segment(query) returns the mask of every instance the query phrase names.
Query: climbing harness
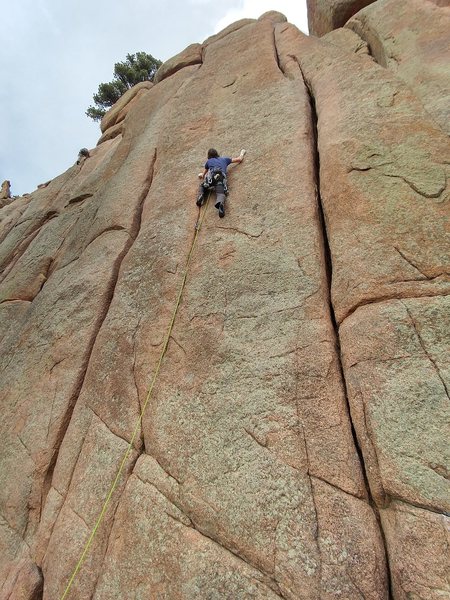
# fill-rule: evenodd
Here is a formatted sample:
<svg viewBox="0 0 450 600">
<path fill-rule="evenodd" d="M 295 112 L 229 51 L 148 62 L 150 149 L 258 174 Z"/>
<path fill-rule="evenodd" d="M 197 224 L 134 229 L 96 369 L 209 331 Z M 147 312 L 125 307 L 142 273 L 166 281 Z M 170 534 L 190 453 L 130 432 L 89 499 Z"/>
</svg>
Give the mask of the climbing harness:
<svg viewBox="0 0 450 600">
<path fill-rule="evenodd" d="M 134 429 L 129 443 L 121 462 L 114 480 L 109 490 L 99 515 L 95 524 L 85 545 L 82 553 L 70 578 L 63 594 L 59 600 L 65 600 L 69 592 L 74 580 L 82 565 L 105 514 L 131 451 L 137 435 L 140 430 L 144 414 L 150 399 L 165 355 L 167 350 L 185 286 L 189 267 L 198 236 L 200 230 L 205 216 L 210 196 L 209 191 L 203 210 L 199 207 L 199 211 L 196 223 L 194 236 L 188 254 L 185 265 L 182 279 L 178 294 L 176 299 L 175 306 L 167 331 L 162 350 L 142 408 Z"/>
<path fill-rule="evenodd" d="M 213 169 L 209 169 L 206 174 L 202 185 L 205 190 L 209 190 L 214 189 L 216 185 L 221 184 L 223 185 L 225 195 L 228 195 L 227 177 L 225 173 L 219 168 L 215 168 Z"/>
</svg>

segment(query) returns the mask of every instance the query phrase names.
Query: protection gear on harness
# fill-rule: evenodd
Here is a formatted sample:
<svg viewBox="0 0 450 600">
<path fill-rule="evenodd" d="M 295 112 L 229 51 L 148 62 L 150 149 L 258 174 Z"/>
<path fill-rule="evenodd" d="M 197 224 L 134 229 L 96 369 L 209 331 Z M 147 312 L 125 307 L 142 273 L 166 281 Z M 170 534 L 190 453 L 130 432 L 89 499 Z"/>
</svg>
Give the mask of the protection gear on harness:
<svg viewBox="0 0 450 600">
<path fill-rule="evenodd" d="M 205 190 L 209 190 L 216 187 L 215 186 L 222 183 L 225 195 L 228 195 L 227 180 L 226 176 L 220 168 L 216 168 L 212 169 L 209 169 L 205 176 L 204 180 L 202 185 Z"/>
</svg>

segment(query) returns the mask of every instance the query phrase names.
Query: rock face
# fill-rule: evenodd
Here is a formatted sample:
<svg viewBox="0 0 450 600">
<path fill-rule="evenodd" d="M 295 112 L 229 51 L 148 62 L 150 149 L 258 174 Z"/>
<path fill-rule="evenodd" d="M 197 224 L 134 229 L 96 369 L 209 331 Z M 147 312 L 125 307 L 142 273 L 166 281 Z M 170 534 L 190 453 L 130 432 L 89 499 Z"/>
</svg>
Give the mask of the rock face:
<svg viewBox="0 0 450 600">
<path fill-rule="evenodd" d="M 440 127 L 450 135 L 450 80 L 448 67 L 450 60 L 450 45 L 449 41 L 450 21 L 450 5 L 448 1 L 440 7 L 427 0 L 380 0 L 363 11 L 361 11 L 345 25 L 352 29 L 370 44 L 371 51 L 376 61 L 383 66 L 387 67 L 408 85 L 422 102 L 425 108 Z"/>
<path fill-rule="evenodd" d="M 1 453 L 0 458 L 0 598 L 29 600 L 149 598 L 182 599 L 207 598 L 313 600 L 449 599 L 448 583 L 449 439 L 449 247 L 444 230 L 449 212 L 448 139 L 414 88 L 414 77 L 375 62 L 356 27 L 336 30 L 321 40 L 306 37 L 274 10 L 258 19 L 241 21 L 162 64 L 156 84 L 139 90 L 104 116 L 101 143 L 80 163 L 29 196 L 17 200 L 0 210 Z M 230 168 L 226 219 L 219 219 L 211 199 L 200 215 L 196 205 L 196 175 L 211 145 L 232 156 L 247 148 L 245 162 Z M 382 38 L 393 16 L 384 12 L 371 22 Z"/>
<path fill-rule="evenodd" d="M 154 78 L 154 82 L 157 83 L 172 75 L 177 71 L 190 65 L 198 64 L 202 64 L 202 45 L 197 43 L 190 45 L 180 53 L 162 64 L 156 73 Z"/>
<path fill-rule="evenodd" d="M 104 116 L 101 121 L 101 129 L 102 133 L 117 123 L 123 120 L 126 115 L 127 111 L 133 103 L 140 95 L 153 86 L 153 83 L 149 81 L 143 81 L 130 88 L 114 105 Z"/>
<path fill-rule="evenodd" d="M 356 13 L 360 10 L 375 1 L 373 0 L 307 0 L 308 14 L 308 21 L 309 31 L 311 35 L 322 36 L 337 28 L 341 27 Z"/>
</svg>

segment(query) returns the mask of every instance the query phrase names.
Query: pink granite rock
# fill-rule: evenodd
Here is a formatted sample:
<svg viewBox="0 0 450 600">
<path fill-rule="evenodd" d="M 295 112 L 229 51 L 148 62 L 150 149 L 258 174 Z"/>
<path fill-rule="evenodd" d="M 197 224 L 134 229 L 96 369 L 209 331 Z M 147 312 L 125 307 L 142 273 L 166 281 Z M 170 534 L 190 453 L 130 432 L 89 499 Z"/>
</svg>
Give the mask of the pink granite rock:
<svg viewBox="0 0 450 600">
<path fill-rule="evenodd" d="M 447 137 L 434 123 L 409 88 L 389 71 L 380 67 L 367 56 L 353 56 L 337 47 L 303 35 L 292 26 L 278 25 L 280 44 L 284 44 L 287 60 L 302 71 L 313 96 L 317 114 L 318 148 L 320 160 L 320 192 L 332 263 L 332 299 L 337 321 L 341 321 L 359 306 L 375 300 L 440 295 L 450 293 L 449 261 L 450 243 L 445 231 L 448 224 L 448 203 L 450 192 L 447 175 L 450 150 Z"/>
<path fill-rule="evenodd" d="M 188 66 L 202 63 L 202 48 L 201 44 L 196 43 L 190 45 L 180 53 L 166 61 L 161 65 L 155 75 L 154 80 L 155 84 L 172 75 L 179 70 Z"/>
<path fill-rule="evenodd" d="M 375 1 L 373 0 L 307 0 L 309 33 L 313 35 L 322 36 L 344 25 L 352 16 L 363 8 Z"/>
<path fill-rule="evenodd" d="M 28 197 L 0 210 L 0 402 L 2 407 L 0 469 L 0 598 L 31 600 L 79 599 L 160 598 L 240 598 L 300 600 L 388 600 L 391 589 L 396 598 L 445 596 L 444 513 L 447 509 L 448 476 L 444 430 L 448 402 L 447 249 L 442 239 L 447 199 L 443 136 L 402 81 L 367 57 L 365 41 L 348 29 L 336 31 L 323 42 L 303 36 L 273 10 L 257 20 L 243 20 L 166 62 L 155 87 L 140 92 L 108 117 L 104 138 L 86 159 Z M 211 146 L 232 157 L 247 148 L 245 162 L 230 167 L 225 219 L 219 219 L 212 197 L 200 213 L 196 205 L 197 175 Z"/>
<path fill-rule="evenodd" d="M 450 45 L 449 41 L 450 21 L 450 4 L 447 0 L 438 6 L 429 0 L 379 0 L 354 16 L 346 25 L 357 33 L 369 43 L 372 54 L 379 64 L 389 69 L 406 83 L 422 102 L 425 109 L 436 122 L 446 133 L 450 135 L 450 82 L 448 66 L 450 62 Z"/>
<path fill-rule="evenodd" d="M 448 553 L 437 550 L 427 557 L 424 548 L 442 549 L 450 508 L 448 436 L 450 376 L 448 282 L 450 252 L 444 229 L 448 222 L 448 197 L 444 157 L 449 144 L 403 82 L 365 56 L 356 56 L 325 43 L 307 38 L 290 26 L 278 26 L 277 37 L 281 66 L 288 73 L 300 69 L 310 91 L 317 113 L 318 149 L 320 164 L 320 194 L 330 251 L 332 301 L 339 324 L 339 337 L 345 379 L 352 420 L 362 454 L 372 497 L 379 509 L 388 552 L 395 598 L 423 597 L 438 598 L 447 593 L 443 575 L 448 569 Z M 398 268 L 410 269 L 410 275 L 399 276 Z M 393 259 L 393 251 L 403 260 L 403 267 Z M 367 177 L 366 182 L 358 181 L 356 173 Z M 415 519 L 405 516 L 411 511 Z"/>
<path fill-rule="evenodd" d="M 153 83 L 149 81 L 144 81 L 135 85 L 124 93 L 118 101 L 105 114 L 101 121 L 101 128 L 102 134 L 119 120 L 119 116 L 127 105 L 137 96 L 150 89 L 153 85 Z"/>
</svg>

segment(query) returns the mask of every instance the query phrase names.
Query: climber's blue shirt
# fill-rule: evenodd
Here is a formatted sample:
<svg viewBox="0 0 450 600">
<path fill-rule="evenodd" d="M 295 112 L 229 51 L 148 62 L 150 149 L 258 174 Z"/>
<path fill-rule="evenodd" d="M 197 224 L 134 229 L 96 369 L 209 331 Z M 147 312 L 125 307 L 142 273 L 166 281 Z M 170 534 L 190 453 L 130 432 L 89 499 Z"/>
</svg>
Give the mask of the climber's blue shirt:
<svg viewBox="0 0 450 600">
<path fill-rule="evenodd" d="M 231 164 L 232 160 L 230 157 L 220 157 L 216 158 L 209 158 L 205 164 L 205 169 L 210 170 L 208 169 L 220 168 L 225 175 L 229 164 Z"/>
</svg>

